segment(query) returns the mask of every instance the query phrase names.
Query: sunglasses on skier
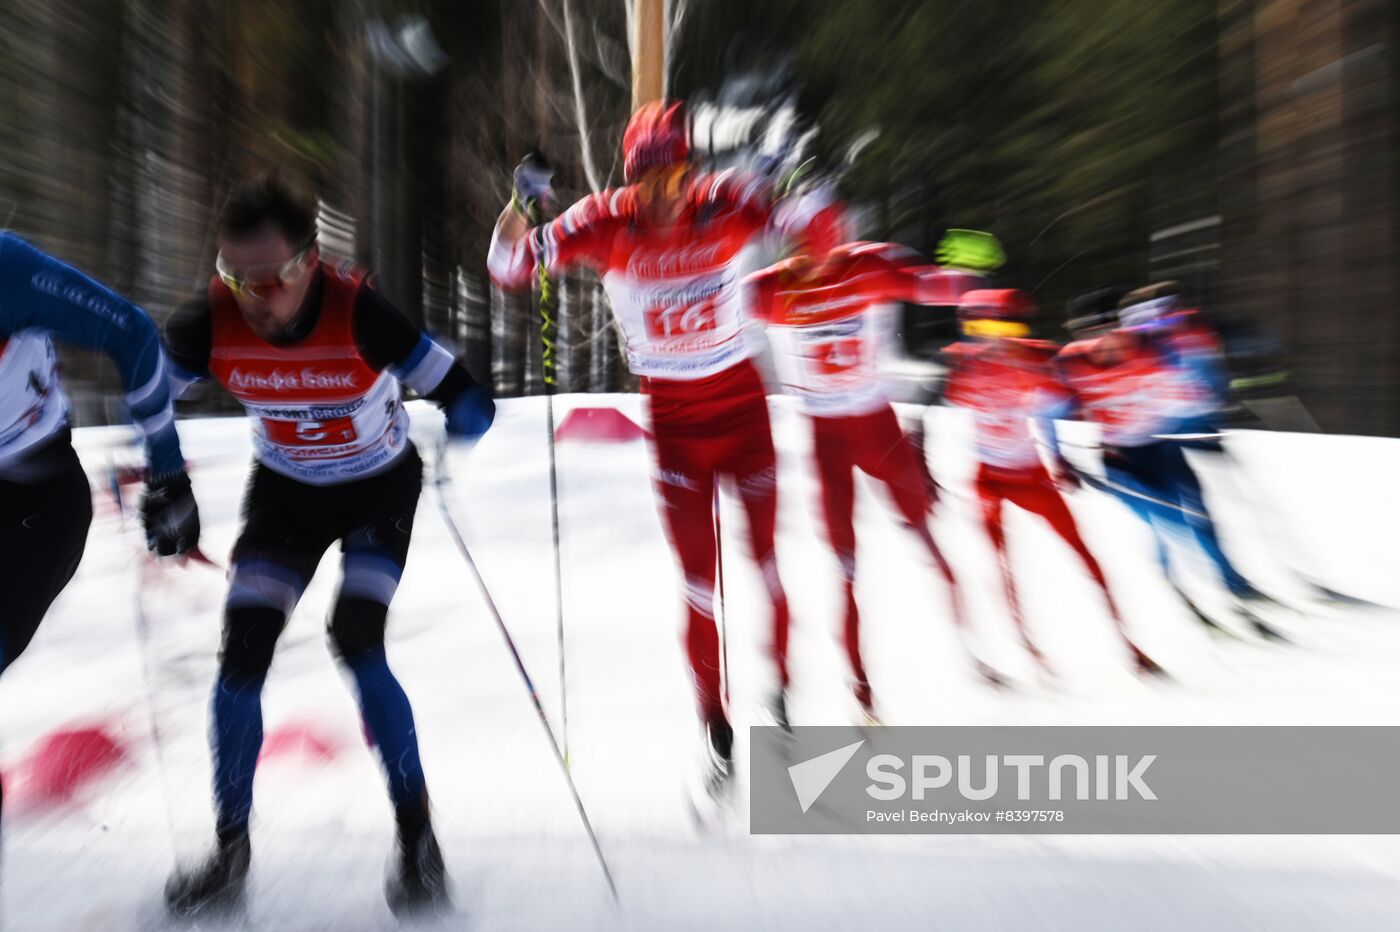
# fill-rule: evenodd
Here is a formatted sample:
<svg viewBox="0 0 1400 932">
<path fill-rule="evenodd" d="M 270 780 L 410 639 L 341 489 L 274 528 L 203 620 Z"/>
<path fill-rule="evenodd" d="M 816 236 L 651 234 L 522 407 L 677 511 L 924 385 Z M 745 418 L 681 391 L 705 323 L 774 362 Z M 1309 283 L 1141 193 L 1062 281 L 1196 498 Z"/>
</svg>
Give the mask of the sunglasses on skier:
<svg viewBox="0 0 1400 932">
<path fill-rule="evenodd" d="M 279 263 L 238 271 L 228 265 L 222 253 L 216 256 L 216 272 L 221 280 L 235 297 L 246 296 L 265 299 L 295 284 L 308 266 L 307 255 L 316 242 L 314 238 L 301 247 L 291 258 Z"/>
</svg>

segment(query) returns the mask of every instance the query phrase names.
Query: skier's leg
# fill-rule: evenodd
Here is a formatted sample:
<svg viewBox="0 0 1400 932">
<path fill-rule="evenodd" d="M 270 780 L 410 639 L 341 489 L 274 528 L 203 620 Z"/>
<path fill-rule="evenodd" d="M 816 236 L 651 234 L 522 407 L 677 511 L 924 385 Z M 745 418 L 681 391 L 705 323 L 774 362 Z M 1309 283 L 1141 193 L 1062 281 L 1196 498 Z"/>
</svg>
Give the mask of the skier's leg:
<svg viewBox="0 0 1400 932">
<path fill-rule="evenodd" d="M 213 689 L 210 734 L 216 814 L 216 845 L 214 851 L 191 872 L 176 871 L 165 887 L 166 905 L 177 915 L 187 916 L 236 902 L 242 894 L 251 858 L 249 827 L 255 769 L 263 738 L 261 693 L 281 631 L 336 532 L 326 490 L 300 483 L 259 466 L 255 465 L 243 503 L 244 524 L 233 550 L 230 586 L 225 605 L 218 675 Z"/>
<path fill-rule="evenodd" d="M 1048 662 L 1030 637 L 1019 599 L 1003 524 L 1004 503 L 1009 500 L 1017 504 L 1022 497 L 1020 483 L 1005 480 L 984 465 L 978 475 L 976 488 L 981 508 L 981 516 L 997 557 L 1004 591 L 1011 617 L 1025 648 L 1041 666 Z"/>
<path fill-rule="evenodd" d="M 662 522 L 682 573 L 687 618 L 684 638 L 701 719 L 707 723 L 725 718 L 721 688 L 721 666 L 718 634 L 714 612 L 715 564 L 716 559 L 713 515 L 714 478 L 711 472 L 687 453 L 683 446 L 658 433 L 655 438 L 653 453 L 656 460 L 654 483 Z"/>
<path fill-rule="evenodd" d="M 213 852 L 191 872 L 175 872 L 165 887 L 166 904 L 174 913 L 184 916 L 230 905 L 241 898 L 252 853 L 248 831 L 255 769 L 263 737 L 261 692 L 277 640 L 288 616 L 313 572 L 319 555 L 295 559 L 284 553 L 276 560 L 268 554 L 236 549 L 229 595 L 226 604 L 220 666 L 211 701 L 211 742 L 216 810 L 216 844 Z"/>
<path fill-rule="evenodd" d="M 902 433 L 893 410 L 888 407 L 864 418 L 863 441 L 861 445 L 861 468 L 886 486 L 902 522 L 917 532 L 926 525 L 932 507 L 931 484 L 926 465 L 910 440 Z"/>
<path fill-rule="evenodd" d="M 325 492 L 256 466 L 243 505 L 245 523 L 233 551 L 230 588 L 226 599 L 219 670 L 213 693 L 211 738 L 218 831 L 221 838 L 246 834 L 251 807 L 254 774 L 263 736 L 261 694 L 279 636 L 335 533 L 324 508 Z"/>
<path fill-rule="evenodd" d="M 1181 504 L 1185 521 L 1203 551 L 1217 569 L 1230 592 L 1236 596 L 1253 597 L 1258 595 L 1258 590 L 1238 570 L 1223 550 L 1217 535 L 1213 520 L 1207 510 L 1199 480 L 1187 461 L 1181 446 L 1164 441 L 1162 454 L 1164 470 L 1171 480 L 1176 500 Z"/>
<path fill-rule="evenodd" d="M 1118 612 L 1102 567 L 1089 549 L 1065 500 L 1047 473 L 1041 472 L 1033 482 L 1027 483 L 1022 493 L 1014 498 L 1013 502 L 1026 510 L 1043 518 L 1055 532 L 1076 554 L 1103 594 L 1113 618 L 1118 619 Z"/>
<path fill-rule="evenodd" d="M 790 620 L 788 601 L 779 574 L 775 546 L 778 489 L 776 452 L 772 440 L 766 398 L 761 396 L 752 399 L 728 438 L 728 448 L 720 465 L 720 471 L 732 478 L 746 514 L 751 555 L 758 565 L 770 601 L 772 616 L 770 651 L 780 689 L 786 689 L 789 679 L 787 660 Z"/>
<path fill-rule="evenodd" d="M 6 606 L 0 613 L 0 671 L 4 670 L 26 649 L 48 609 L 74 575 L 83 554 L 93 511 L 88 482 L 77 457 L 70 448 L 53 474 L 36 483 L 0 482 L 0 568 L 0 591 L 5 593 Z"/>
<path fill-rule="evenodd" d="M 1138 448 L 1129 448 L 1108 453 L 1104 457 L 1105 476 L 1109 483 L 1109 491 L 1145 523 L 1152 532 L 1157 549 L 1157 559 L 1164 575 L 1175 589 L 1180 590 L 1173 571 L 1166 528 L 1175 527 L 1184 530 L 1188 527 L 1179 509 L 1171 505 L 1172 492 L 1157 475 L 1155 459 Z"/>
<path fill-rule="evenodd" d="M 965 627 L 966 619 L 956 578 L 948 562 L 934 540 L 930 526 L 933 501 L 931 490 L 933 486 L 922 458 L 901 431 L 893 410 L 887 407 L 864 419 L 864 434 L 861 445 L 863 470 L 886 485 L 902 521 L 919 538 L 949 589 L 954 621 L 960 627 Z"/>
<path fill-rule="evenodd" d="M 854 678 L 854 688 L 858 699 L 868 708 L 870 704 L 870 689 L 860 649 L 859 614 L 854 592 L 854 580 L 856 565 L 856 542 L 853 521 L 854 497 L 855 492 L 849 442 L 839 418 L 813 418 L 813 453 L 819 481 L 821 514 L 828 538 L 840 564 L 845 604 L 843 620 L 844 643 Z"/>
<path fill-rule="evenodd" d="M 399 914 L 429 905 L 446 895 L 446 870 L 432 827 L 429 802 L 411 703 L 387 661 L 385 638 L 388 610 L 397 589 L 408 555 L 416 507 L 421 490 L 422 464 L 415 450 L 390 472 L 343 489 L 345 513 L 357 515 L 342 538 L 342 576 L 328 631 L 336 653 L 353 678 L 363 720 L 384 764 L 389 795 L 395 809 L 397 860 L 386 891 L 391 910 Z"/>
<path fill-rule="evenodd" d="M 1130 450 L 1106 454 L 1104 458 L 1105 474 L 1110 484 L 1109 491 L 1146 523 L 1153 535 L 1156 546 L 1156 556 L 1164 578 L 1195 617 L 1208 627 L 1217 628 L 1218 624 L 1201 610 L 1176 578 L 1170 553 L 1170 544 L 1167 532 L 1169 528 L 1184 530 L 1189 528 L 1179 508 L 1167 507 L 1154 500 L 1169 501 L 1172 494 L 1155 475 L 1154 471 L 1143 465 Z"/>
<path fill-rule="evenodd" d="M 1129 650 L 1138 669 L 1145 672 L 1160 672 L 1158 665 L 1141 650 L 1128 634 L 1126 626 L 1113 596 L 1103 569 L 1084 541 L 1067 503 L 1047 473 L 1042 473 L 1036 482 L 1028 485 L 1023 494 L 1015 499 L 1015 503 L 1033 513 L 1040 515 L 1077 555 L 1102 593 L 1106 606 L 1120 636 Z M 1159 559 L 1166 559 L 1164 552 L 1165 542 L 1159 537 Z"/>
<path fill-rule="evenodd" d="M 857 463 L 862 470 L 886 486 L 903 524 L 912 530 L 924 546 L 949 589 L 955 623 L 962 628 L 966 621 L 956 580 L 950 565 L 935 542 L 929 525 L 933 501 L 930 481 L 922 458 L 901 430 L 893 409 L 888 406 L 858 420 L 859 437 L 854 441 Z"/>
<path fill-rule="evenodd" d="M 928 464 L 926 447 L 927 439 L 922 413 L 905 431 L 905 436 L 913 456 L 917 472 L 931 506 L 939 500 L 940 487 L 932 474 Z"/>
<path fill-rule="evenodd" d="M 0 673 L 25 650 L 53 601 L 73 577 L 83 554 L 93 511 L 88 483 L 76 455 L 69 448 L 63 467 L 40 483 L 19 483 L 0 481 L 0 571 L 0 591 L 6 594 L 7 606 L 0 613 Z"/>
<path fill-rule="evenodd" d="M 407 559 L 418 497 L 421 489 L 421 463 L 415 453 L 391 472 L 356 484 L 356 491 L 347 490 L 347 508 L 360 508 L 366 512 L 342 538 L 342 576 L 328 631 L 335 651 L 354 679 L 361 713 L 384 763 L 390 797 L 396 808 L 424 806 L 425 784 L 410 701 L 388 665 L 384 646 L 388 608 L 394 596 Z"/>
<path fill-rule="evenodd" d="M 317 561 L 309 555 L 302 560 L 246 553 L 235 557 L 229 594 L 225 606 L 223 636 L 219 668 L 211 703 L 211 744 L 218 834 L 221 839 L 246 834 L 251 810 L 255 769 L 263 738 L 261 693 L 277 643 L 289 615 L 308 583 Z"/>
</svg>

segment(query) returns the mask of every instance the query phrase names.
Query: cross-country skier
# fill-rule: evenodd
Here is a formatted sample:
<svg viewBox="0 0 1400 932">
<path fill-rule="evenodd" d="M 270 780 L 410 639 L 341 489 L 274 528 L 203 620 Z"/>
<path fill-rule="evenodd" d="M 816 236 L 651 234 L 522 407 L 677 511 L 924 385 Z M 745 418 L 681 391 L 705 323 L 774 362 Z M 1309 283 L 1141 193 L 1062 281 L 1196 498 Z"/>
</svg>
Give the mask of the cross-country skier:
<svg viewBox="0 0 1400 932">
<path fill-rule="evenodd" d="M 177 385 L 212 376 L 243 404 L 253 420 L 256 461 L 245 493 L 242 528 L 233 550 L 218 677 L 213 691 L 211 736 L 218 838 L 214 853 L 192 873 L 177 873 L 166 887 L 168 906 L 181 915 L 236 902 L 242 894 L 250 859 L 249 825 L 254 773 L 262 738 L 261 692 L 278 638 L 328 546 L 340 542 L 343 575 L 329 622 L 329 639 L 355 684 L 363 719 L 384 763 L 397 823 L 397 860 L 386 892 L 396 914 L 441 902 L 446 895 L 443 861 L 432 829 L 425 780 L 409 701 L 385 660 L 386 615 L 405 565 L 422 478 L 422 462 L 409 436 L 400 383 L 439 404 L 446 411 L 448 435 L 474 440 L 487 430 L 495 412 L 491 396 L 447 350 L 422 333 L 369 285 L 361 271 L 321 260 L 317 244 L 315 202 L 274 174 L 242 185 L 231 194 L 219 219 L 217 271 L 206 291 L 177 310 L 165 331 Z"/>
<path fill-rule="evenodd" d="M 844 641 L 854 677 L 853 693 L 868 718 L 875 719 L 872 691 L 860 652 L 859 614 L 855 596 L 856 540 L 854 526 L 854 469 L 862 471 L 885 484 L 904 524 L 914 531 L 948 587 L 954 620 L 961 632 L 966 622 L 954 573 L 934 541 L 929 525 L 935 489 L 920 450 L 908 441 L 883 390 L 879 361 L 883 333 L 873 308 L 892 302 L 955 305 L 962 291 L 978 283 L 978 276 L 929 266 L 910 251 L 887 243 L 851 242 L 846 213 L 829 184 L 817 184 L 803 199 L 786 202 L 782 214 L 806 214 L 782 224 L 800 230 L 795 255 L 746 279 L 755 314 L 767 323 L 769 338 L 785 385 L 797 398 L 811 421 L 815 462 L 821 490 L 821 511 L 829 540 L 841 566 L 845 602 Z M 991 670 L 974 658 L 984 676 Z"/>
<path fill-rule="evenodd" d="M 1185 364 L 1171 345 L 1157 339 L 1151 329 L 1120 326 L 1119 310 L 1101 305 L 1077 316 L 1068 323 L 1076 339 L 1059 353 L 1056 364 L 1064 380 L 1075 391 L 1085 417 L 1100 426 L 1105 480 L 1101 483 L 1149 525 L 1157 541 L 1159 562 L 1169 582 L 1201 620 L 1210 621 L 1185 594 L 1173 570 L 1166 529 L 1177 528 L 1195 539 L 1237 601 L 1238 610 L 1264 634 L 1271 631 L 1256 618 L 1255 607 L 1270 600 L 1236 569 L 1221 547 L 1197 477 L 1185 457 L 1183 444 L 1173 439 L 1197 427 L 1202 412 L 1211 409 L 1213 389 L 1199 371 Z"/>
<path fill-rule="evenodd" d="M 0 232 L 0 555 L 0 588 L 5 594 L 0 616 L 0 673 L 26 649 L 49 607 L 74 575 L 84 551 L 92 510 L 89 482 L 72 446 L 68 404 L 59 385 L 54 341 L 101 352 L 111 357 L 122 379 L 128 411 L 143 436 L 148 470 L 142 509 L 149 547 L 161 555 L 183 554 L 196 546 L 201 527 L 175 428 L 165 361 L 156 329 L 144 311 L 117 294 L 9 232 Z"/>
<path fill-rule="evenodd" d="M 1060 490 L 1077 487 L 1077 475 L 1061 454 L 1053 421 L 1074 411 L 1075 395 L 1059 378 L 1052 365 L 1059 347 L 1049 342 L 1028 339 L 1029 328 L 1024 321 L 1036 311 L 1031 297 L 1014 289 L 972 290 L 963 296 L 959 314 L 962 330 L 968 338 L 944 349 L 950 365 L 945 388 L 945 402 L 969 410 L 972 417 L 979 470 L 975 481 L 983 522 L 997 555 L 1007 602 L 1025 647 L 1045 672 L 1052 672 L 1047 659 L 1030 637 L 1017 593 L 1003 526 L 1004 503 L 1009 502 L 1043 518 L 1078 556 L 1099 588 L 1139 672 L 1159 672 L 1160 668 L 1129 638 L 1101 567 L 1084 542 Z M 1051 468 L 1042 461 L 1031 424 L 1037 424 L 1050 452 Z"/>
<path fill-rule="evenodd" d="M 552 271 L 582 264 L 598 270 L 622 334 L 630 370 L 640 376 L 650 411 L 654 479 L 662 520 L 683 574 L 687 621 L 685 641 L 709 748 L 708 786 L 714 792 L 725 783 L 731 769 L 733 733 L 721 688 L 720 654 L 713 602 L 716 578 L 715 495 L 718 481 L 731 479 L 747 514 L 751 554 L 760 567 L 773 610 L 771 650 L 778 686 L 770 709 L 781 724 L 786 722 L 788 602 L 780 581 L 774 545 L 777 496 L 777 466 L 763 381 L 753 362 L 739 281 L 760 266 L 763 240 L 773 223 L 773 198 L 762 178 L 735 170 L 710 175 L 690 168 L 687 118 L 680 102 L 653 102 L 638 109 L 623 134 L 625 186 L 585 197 L 552 221 L 531 229 L 527 213 L 550 196 L 550 171 L 531 158 L 516 170 L 513 197 L 497 223 L 488 261 L 493 280 L 503 288 L 524 288 L 540 262 Z"/>
<path fill-rule="evenodd" d="M 1222 475 L 1235 482 L 1244 470 L 1223 445 L 1220 431 L 1230 409 L 1230 382 L 1223 336 L 1204 313 L 1186 303 L 1176 282 L 1168 281 L 1145 286 L 1121 298 L 1119 314 L 1122 324 L 1147 335 L 1170 349 L 1183 367 L 1194 373 L 1199 383 L 1205 387 L 1200 408 L 1183 419 L 1171 441 L 1199 454 L 1216 458 Z M 1257 485 L 1248 493 L 1237 482 L 1236 489 L 1243 501 L 1253 500 L 1253 512 L 1276 546 L 1292 540 L 1292 549 L 1297 550 L 1296 538 L 1274 509 L 1260 500 Z M 1361 601 L 1326 587 L 1295 567 L 1291 567 L 1300 585 L 1320 601 L 1352 605 Z"/>
<path fill-rule="evenodd" d="M 1149 337 L 1169 351 L 1180 366 L 1193 375 L 1200 389 L 1198 406 L 1182 413 L 1177 428 L 1182 436 L 1191 436 L 1188 448 L 1203 450 L 1219 450 L 1219 421 L 1229 400 L 1229 376 L 1226 366 L 1223 342 L 1219 333 L 1198 309 L 1187 306 L 1182 299 L 1175 282 L 1160 282 L 1130 292 L 1122 297 L 1118 313 L 1121 325 Z"/>
</svg>

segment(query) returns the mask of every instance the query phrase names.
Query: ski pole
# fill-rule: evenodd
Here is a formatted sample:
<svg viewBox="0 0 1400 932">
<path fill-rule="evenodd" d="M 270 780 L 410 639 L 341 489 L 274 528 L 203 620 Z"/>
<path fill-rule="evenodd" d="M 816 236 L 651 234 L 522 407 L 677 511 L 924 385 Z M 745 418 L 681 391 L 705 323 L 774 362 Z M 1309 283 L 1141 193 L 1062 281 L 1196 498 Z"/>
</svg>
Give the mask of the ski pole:
<svg viewBox="0 0 1400 932">
<path fill-rule="evenodd" d="M 140 663 L 147 724 L 156 766 L 158 786 L 163 803 L 163 813 L 173 857 L 176 853 L 175 820 L 171 803 L 163 739 L 156 707 L 151 658 L 150 625 L 143 597 L 145 579 L 138 579 L 134 591 L 135 624 L 137 636 L 137 651 Z M 121 534 L 128 535 L 126 510 L 121 497 L 116 468 L 109 450 L 107 458 L 107 474 L 117 507 Z M 150 554 L 142 546 L 137 549 L 137 560 L 143 576 L 146 567 L 156 565 Z"/>
<path fill-rule="evenodd" d="M 1183 505 L 1152 496 L 1106 478 L 1099 477 L 1084 473 L 1077 473 L 1082 481 L 1100 490 L 1113 494 L 1124 495 L 1162 507 L 1174 510 L 1189 517 L 1204 520 L 1209 520 L 1209 516 Z"/>
<path fill-rule="evenodd" d="M 524 662 L 451 512 L 444 489 L 447 479 L 445 471 L 446 447 L 445 441 L 439 449 L 434 481 L 441 515 L 458 550 L 464 559 L 504 640 L 518 672 L 527 690 L 538 717 L 547 734 L 552 749 L 594 853 L 615 902 L 620 901 L 613 877 L 579 793 L 570 773 L 564 756 Z"/>
<path fill-rule="evenodd" d="M 719 490 L 716 482 L 713 498 L 713 526 L 716 549 L 716 568 L 719 608 L 718 619 L 721 653 L 721 672 L 723 683 L 724 704 L 727 711 L 730 704 L 730 696 L 728 666 L 728 646 L 725 597 L 725 590 L 723 566 Z"/>
<path fill-rule="evenodd" d="M 1101 491 L 1123 495 L 1176 511 L 1188 517 L 1204 520 L 1210 520 L 1208 515 L 1175 502 L 1156 497 L 1104 477 L 1095 476 L 1074 466 L 1073 471 L 1080 480 Z M 1097 445 L 1082 444 L 1061 440 L 1059 445 L 1100 452 L 1103 448 Z M 1188 437 L 1192 439 L 1202 439 L 1219 435 L 1163 435 L 1163 439 L 1169 436 L 1175 439 Z"/>
<path fill-rule="evenodd" d="M 152 661 L 151 628 L 142 596 L 146 581 L 140 580 L 136 586 L 135 599 L 136 629 L 148 724 L 156 766 L 158 783 L 163 801 L 166 826 L 174 855 L 176 846 L 175 820 L 170 800 L 170 789 L 165 756 L 164 739 L 156 706 Z M 148 553 L 141 553 L 138 557 L 143 566 L 156 565 L 154 560 Z"/>
<path fill-rule="evenodd" d="M 555 342 L 551 337 L 551 328 L 557 329 L 553 316 L 557 302 L 552 280 L 545 265 L 542 261 L 538 267 L 540 299 L 543 380 L 545 385 L 554 573 L 556 601 L 556 623 L 558 644 L 562 751 L 566 767 L 569 762 L 566 669 L 559 506 L 554 409 L 555 377 Z"/>
</svg>

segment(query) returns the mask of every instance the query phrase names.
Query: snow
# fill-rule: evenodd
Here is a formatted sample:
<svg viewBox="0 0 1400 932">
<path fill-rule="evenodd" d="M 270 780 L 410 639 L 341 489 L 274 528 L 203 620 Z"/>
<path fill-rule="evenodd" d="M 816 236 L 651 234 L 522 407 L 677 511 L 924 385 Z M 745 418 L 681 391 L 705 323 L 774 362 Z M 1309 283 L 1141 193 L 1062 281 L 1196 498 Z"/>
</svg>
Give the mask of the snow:
<svg viewBox="0 0 1400 932">
<path fill-rule="evenodd" d="M 700 742 L 679 634 L 682 615 L 677 577 L 653 504 L 645 443 L 559 445 L 570 767 L 616 876 L 622 903 L 612 904 L 523 684 L 426 486 L 409 563 L 390 617 L 390 660 L 411 698 L 458 912 L 429 927 L 486 929 L 829 928 L 1393 928 L 1400 922 L 1400 846 L 1390 837 L 1025 836 L 749 837 L 741 817 L 720 834 L 697 834 L 685 808 Z M 1186 614 L 1157 575 L 1148 534 L 1119 503 L 1087 489 L 1070 501 L 1142 644 L 1176 676 L 1176 683 L 1145 683 L 1132 675 L 1097 593 L 1066 548 L 1032 518 L 1014 511 L 1006 522 L 1032 628 L 1063 676 L 1057 689 L 1035 684 L 1006 617 L 993 557 L 970 508 L 968 425 L 957 411 L 905 408 L 904 417 L 927 416 L 933 470 L 949 491 L 934 530 L 963 582 L 984 653 L 1027 681 L 1018 691 L 990 691 L 972 678 L 947 618 L 945 590 L 870 485 L 861 489 L 859 592 L 871 678 L 888 724 L 1400 724 L 1394 685 L 1400 577 L 1392 568 L 1400 506 L 1387 481 L 1400 469 L 1400 441 L 1248 432 L 1229 439 L 1243 472 L 1200 462 L 1226 545 L 1247 571 L 1304 612 L 1279 618 L 1299 645 L 1269 648 L 1212 639 Z M 62 806 L 7 812 L 0 917 L 13 930 L 166 928 L 159 892 L 173 861 L 197 858 L 212 834 L 206 730 L 225 579 L 215 567 L 152 563 L 104 489 L 108 464 L 135 461 L 126 430 L 89 429 L 76 439 L 95 486 L 96 514 L 84 563 L 23 658 L 0 681 L 1 762 L 10 769 L 54 729 L 101 723 L 127 748 L 126 761 Z M 265 723 L 282 748 L 258 772 L 248 928 L 392 929 L 381 891 L 393 832 L 377 761 L 365 748 L 351 692 L 328 653 L 323 629 L 339 568 L 323 565 L 284 634 L 265 694 Z M 557 730 L 560 701 L 543 398 L 502 401 L 494 428 L 477 447 L 449 453 L 447 499 Z M 795 724 L 849 724 L 855 715 L 838 635 L 837 569 L 817 524 L 806 423 L 784 399 L 772 399 L 782 467 L 779 555 L 794 614 L 791 711 Z M 772 680 L 764 652 L 767 614 L 761 581 L 744 556 L 742 511 L 722 509 L 732 705 L 742 734 Z M 204 523 L 203 550 L 222 563 L 234 539 L 250 448 L 245 421 L 209 419 L 180 424 Z M 1334 588 L 1379 604 L 1376 608 L 1313 606 L 1286 569 L 1289 561 Z M 611 403 L 644 424 L 636 396 L 559 397 L 555 413 Z M 442 425 L 431 409 L 415 408 L 415 432 L 429 461 Z M 1200 571 L 1191 586 L 1205 605 L 1221 597 Z M 1065 425 L 1068 441 L 1090 441 L 1082 425 Z"/>
</svg>

